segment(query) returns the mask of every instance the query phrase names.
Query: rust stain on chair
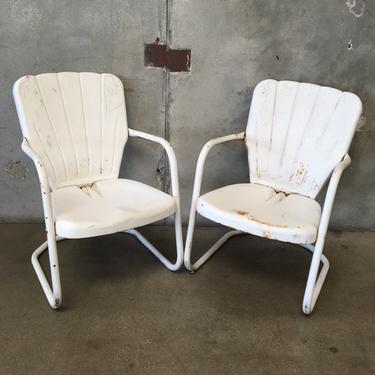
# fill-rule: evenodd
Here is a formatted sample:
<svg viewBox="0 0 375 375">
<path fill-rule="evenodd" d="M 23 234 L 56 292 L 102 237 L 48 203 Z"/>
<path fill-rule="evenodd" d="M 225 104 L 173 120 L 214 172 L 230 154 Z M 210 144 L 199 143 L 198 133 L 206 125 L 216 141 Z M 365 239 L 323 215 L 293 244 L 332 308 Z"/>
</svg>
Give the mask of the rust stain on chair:
<svg viewBox="0 0 375 375">
<path fill-rule="evenodd" d="M 252 215 L 251 216 L 248 212 L 239 210 L 235 210 L 233 211 L 239 215 L 244 216 L 245 216 L 250 220 L 260 224 L 274 227 L 281 228 L 287 228 L 287 226 L 285 225 L 277 224 L 264 221 L 261 220 Z"/>
</svg>

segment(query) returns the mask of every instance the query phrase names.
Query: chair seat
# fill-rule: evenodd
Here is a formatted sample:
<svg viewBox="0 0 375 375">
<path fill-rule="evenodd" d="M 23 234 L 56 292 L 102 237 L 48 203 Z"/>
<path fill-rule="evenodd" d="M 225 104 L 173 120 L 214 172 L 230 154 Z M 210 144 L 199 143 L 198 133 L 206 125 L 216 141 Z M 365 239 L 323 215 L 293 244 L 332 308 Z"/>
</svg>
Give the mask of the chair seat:
<svg viewBox="0 0 375 375">
<path fill-rule="evenodd" d="M 231 185 L 215 190 L 201 196 L 197 204 L 197 211 L 203 216 L 211 220 L 244 232 L 276 240 L 301 244 L 313 243 L 316 239 L 318 226 L 320 221 L 321 211 L 320 205 L 313 199 L 297 194 L 288 194 L 277 192 L 272 188 L 257 184 L 247 183 Z"/>
<path fill-rule="evenodd" d="M 82 238 L 103 235 L 117 232 L 146 225 L 174 214 L 176 210 L 175 198 L 152 187 L 136 181 L 125 179 L 111 179 L 101 181 L 81 187 L 71 186 L 58 189 L 52 192 L 52 203 L 56 227 L 56 234 L 65 238 Z"/>
</svg>

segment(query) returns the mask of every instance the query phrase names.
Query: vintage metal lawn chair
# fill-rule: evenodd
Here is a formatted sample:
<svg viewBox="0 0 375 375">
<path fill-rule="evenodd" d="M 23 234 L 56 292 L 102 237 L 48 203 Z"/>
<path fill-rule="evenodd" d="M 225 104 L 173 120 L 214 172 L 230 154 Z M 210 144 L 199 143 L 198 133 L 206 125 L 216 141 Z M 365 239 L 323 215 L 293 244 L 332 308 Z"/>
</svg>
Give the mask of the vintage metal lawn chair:
<svg viewBox="0 0 375 375">
<path fill-rule="evenodd" d="M 238 234 L 246 233 L 300 245 L 313 253 L 302 309 L 305 314 L 311 314 L 323 284 L 329 267 L 328 259 L 322 254 L 326 234 L 336 191 L 342 172 L 350 163 L 350 158 L 347 153 L 361 113 L 362 107 L 360 99 L 354 94 L 312 84 L 286 81 L 264 80 L 257 85 L 254 92 L 246 132 L 227 136 L 211 140 L 203 147 L 197 163 L 191 209 L 185 249 L 185 267 L 194 272 L 230 238 Z M 228 186 L 200 195 L 203 170 L 207 155 L 213 146 L 232 140 L 244 140 L 247 147 L 250 172 L 250 183 L 237 184 Z M 213 221 L 235 229 L 222 236 L 195 264 L 191 260 L 191 254 L 196 212 Z M 322 211 L 315 198 L 329 177 L 330 179 Z M 322 266 L 319 274 L 320 261 Z"/>
<path fill-rule="evenodd" d="M 51 308 L 59 308 L 62 298 L 56 240 L 83 238 L 119 232 L 124 232 L 134 236 L 154 254 L 168 269 L 175 271 L 180 268 L 183 261 L 183 251 L 177 166 L 175 155 L 169 143 L 165 139 L 128 128 L 123 85 L 119 78 L 111 74 L 83 73 L 64 72 L 21 77 L 14 85 L 14 96 L 24 139 L 22 145 L 23 151 L 34 161 L 40 181 L 47 239 L 32 255 L 32 263 Z M 168 156 L 171 174 L 172 195 L 167 194 L 145 184 L 131 180 L 118 178 L 123 152 L 128 136 L 142 138 L 148 141 L 159 143 L 165 150 Z M 174 214 L 177 254 L 176 262 L 172 263 L 141 235 L 135 228 L 166 218 Z M 48 249 L 52 284 L 51 288 L 38 260 L 39 254 Z"/>
</svg>

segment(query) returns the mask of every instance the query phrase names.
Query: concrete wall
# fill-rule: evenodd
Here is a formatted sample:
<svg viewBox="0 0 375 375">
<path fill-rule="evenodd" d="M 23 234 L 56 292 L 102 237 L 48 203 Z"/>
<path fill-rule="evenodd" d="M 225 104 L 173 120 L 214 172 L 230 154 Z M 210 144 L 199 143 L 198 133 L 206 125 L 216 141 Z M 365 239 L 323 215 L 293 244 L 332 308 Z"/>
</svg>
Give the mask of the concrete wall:
<svg viewBox="0 0 375 375">
<path fill-rule="evenodd" d="M 357 93 L 363 100 L 365 126 L 357 133 L 350 152 L 354 161 L 343 177 L 334 210 L 332 225 L 337 228 L 375 228 L 374 124 L 375 114 L 375 17 L 375 2 L 359 0 L 305 1 L 205 0 L 93 1 L 3 0 L 0 5 L 0 220 L 5 221 L 35 221 L 41 218 L 39 189 L 34 169 L 29 160 L 19 150 L 21 137 L 11 96 L 12 82 L 23 74 L 69 70 L 107 71 L 118 74 L 125 83 L 130 126 L 164 136 L 170 140 L 175 149 L 179 163 L 182 204 L 186 218 L 190 201 L 196 159 L 203 144 L 210 138 L 244 130 L 254 84 L 265 78 L 286 79 L 318 83 Z M 208 160 L 204 190 L 230 183 L 248 181 L 248 172 L 245 149 L 238 141 L 214 149 Z M 157 69 L 145 69 L 143 65 L 143 43 L 157 38 L 168 41 L 173 48 L 192 48 L 192 73 L 170 73 Z M 131 141 L 126 150 L 122 175 L 141 179 L 156 186 L 168 187 L 168 177 L 157 171 L 161 155 L 159 148 L 143 147 L 141 141 Z"/>
</svg>

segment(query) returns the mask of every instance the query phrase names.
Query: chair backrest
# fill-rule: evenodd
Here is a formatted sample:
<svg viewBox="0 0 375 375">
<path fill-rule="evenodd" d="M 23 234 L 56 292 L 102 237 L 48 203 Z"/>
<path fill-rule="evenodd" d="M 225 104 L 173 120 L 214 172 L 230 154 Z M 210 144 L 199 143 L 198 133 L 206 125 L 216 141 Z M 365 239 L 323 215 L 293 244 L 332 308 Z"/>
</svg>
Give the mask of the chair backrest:
<svg viewBox="0 0 375 375">
<path fill-rule="evenodd" d="M 126 111 L 123 85 L 119 78 L 111 74 L 85 73 L 64 72 L 43 74 L 35 76 L 25 76 L 19 79 L 14 85 L 13 91 L 19 118 L 23 134 L 32 149 L 42 160 L 48 172 L 49 182 L 52 189 L 69 185 L 83 185 L 102 179 L 118 177 L 123 151 L 128 135 Z"/>
<path fill-rule="evenodd" d="M 277 81 L 268 79 L 259 83 L 254 90 L 246 132 L 246 143 L 248 150 L 251 182 L 269 186 L 287 193 L 297 193 L 310 197 L 315 198 L 333 170 L 347 152 L 353 137 L 362 109 L 362 105 L 360 99 L 352 93 L 339 91 L 333 88 L 319 86 L 314 84 L 285 81 Z"/>
</svg>

